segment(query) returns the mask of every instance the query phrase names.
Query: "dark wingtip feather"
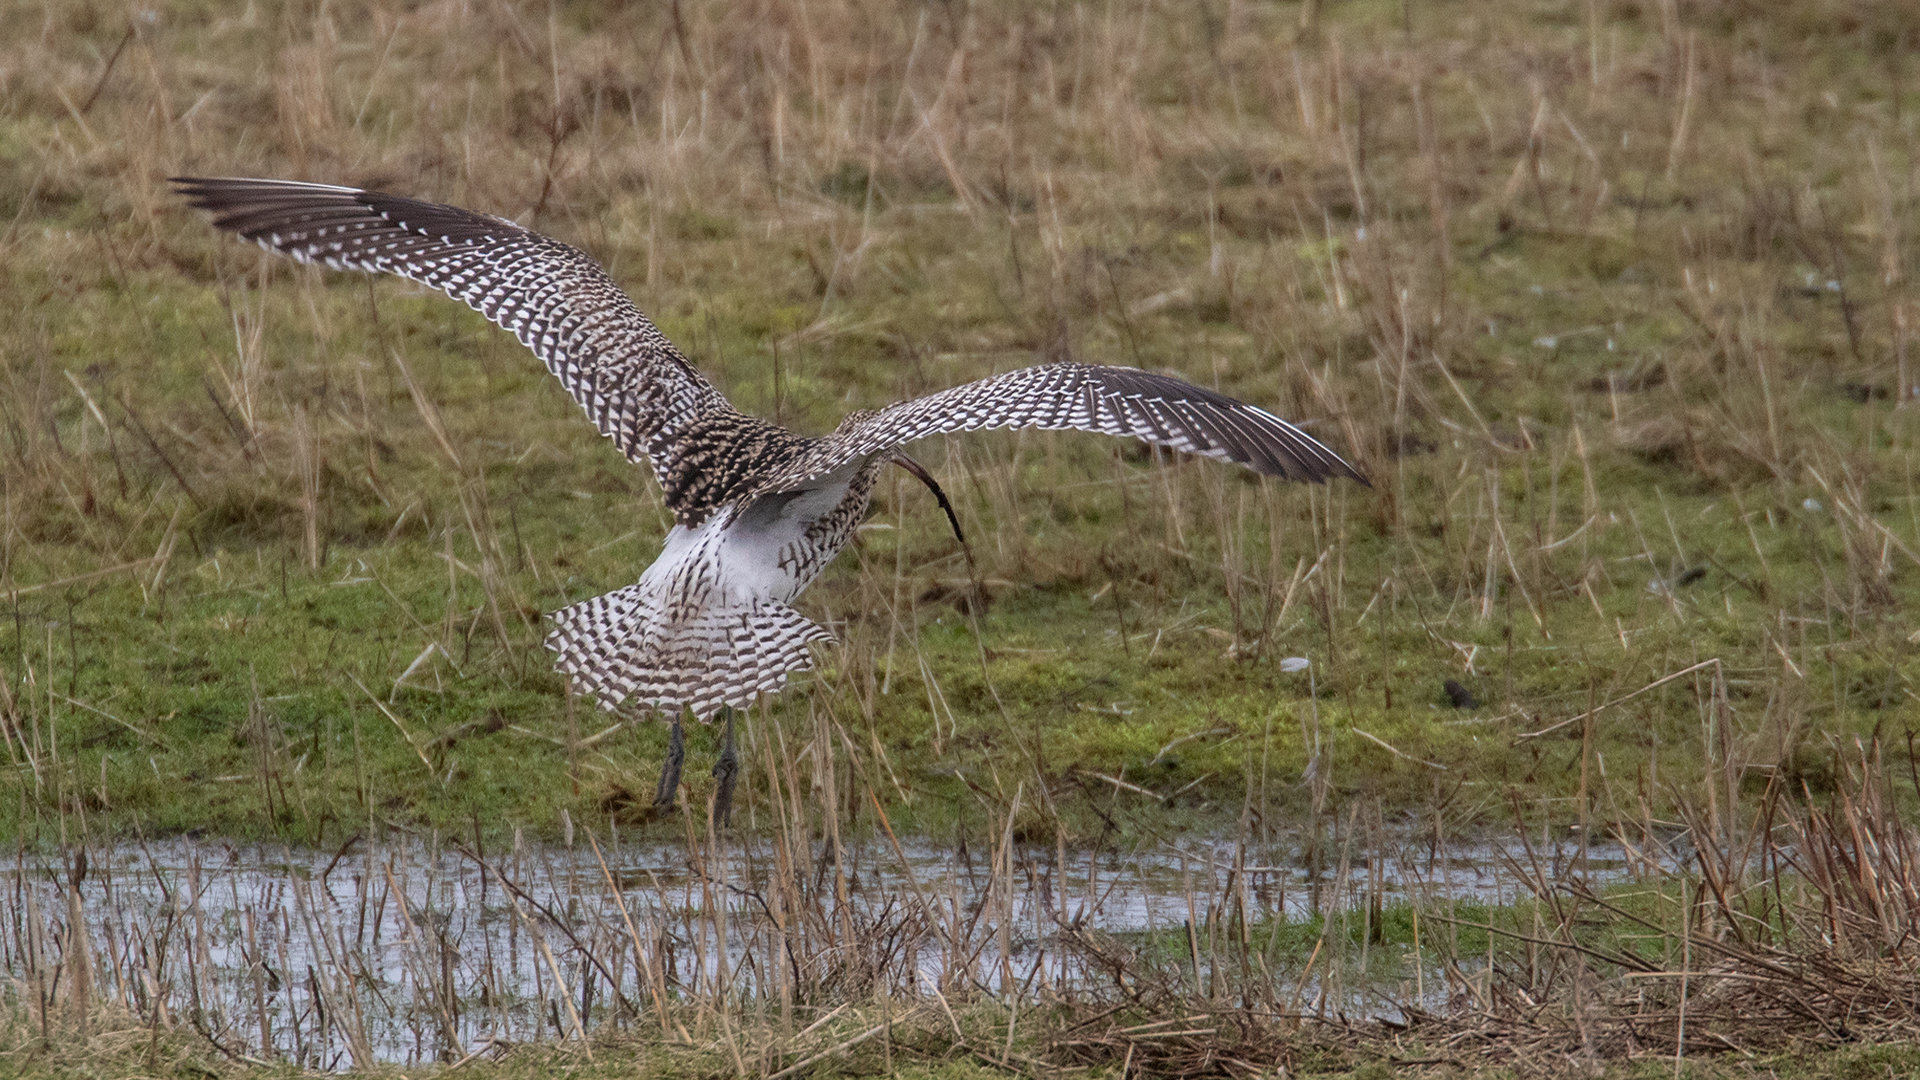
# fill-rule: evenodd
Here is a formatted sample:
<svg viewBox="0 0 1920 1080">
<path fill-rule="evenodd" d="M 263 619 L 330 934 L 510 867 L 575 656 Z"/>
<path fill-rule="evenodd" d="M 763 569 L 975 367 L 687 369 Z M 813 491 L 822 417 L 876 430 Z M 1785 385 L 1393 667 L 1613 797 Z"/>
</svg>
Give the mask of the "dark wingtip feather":
<svg viewBox="0 0 1920 1080">
<path fill-rule="evenodd" d="M 323 218 L 343 224 L 358 218 L 450 244 L 468 243 L 526 232 L 522 227 L 505 219 L 459 208 L 357 187 L 269 179 L 176 177 L 169 180 L 192 207 L 214 214 L 214 226 L 257 240 L 282 228 L 319 223 Z"/>
<path fill-rule="evenodd" d="M 1304 431 L 1265 410 L 1179 378 L 1136 369 L 1115 367 L 1100 369 L 1097 377 L 1107 388 L 1128 394 L 1187 403 L 1202 422 L 1205 438 L 1192 440 L 1209 444 L 1213 450 L 1258 473 L 1300 482 L 1323 483 L 1343 476 L 1370 488 L 1372 483 L 1349 462 Z M 1181 433 L 1190 438 L 1199 433 L 1187 429 Z"/>
<path fill-rule="evenodd" d="M 259 178 L 178 176 L 167 178 L 176 192 L 197 208 L 215 212 L 235 206 L 322 199 L 351 198 L 368 194 L 359 188 Z"/>
</svg>

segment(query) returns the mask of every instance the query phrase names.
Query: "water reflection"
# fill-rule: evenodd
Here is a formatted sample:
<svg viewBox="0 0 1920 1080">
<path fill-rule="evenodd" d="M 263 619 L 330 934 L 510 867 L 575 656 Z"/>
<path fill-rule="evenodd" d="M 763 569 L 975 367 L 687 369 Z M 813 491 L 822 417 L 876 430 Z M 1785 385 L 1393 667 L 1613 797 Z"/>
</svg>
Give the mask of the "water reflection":
<svg viewBox="0 0 1920 1080">
<path fill-rule="evenodd" d="M 1318 876 L 1297 849 L 1187 840 L 1128 851 L 1009 845 L 986 851 L 939 843 L 734 841 L 706 846 L 585 840 L 570 848 L 523 843 L 497 853 L 415 838 L 332 851 L 174 839 L 64 856 L 17 856 L 5 869 L 14 902 L 0 910 L 0 959 L 38 994 L 72 993 L 83 925 L 91 994 L 117 998 L 143 1016 L 194 1028 L 236 1056 L 284 1058 L 310 1068 L 447 1060 L 488 1039 L 566 1038 L 638 1020 L 674 1000 L 700 995 L 818 1002 L 884 985 L 895 994 L 1007 993 L 1111 984 L 1115 971 L 1096 952 L 1147 946 L 1146 932 L 1192 926 L 1194 942 L 1224 926 L 1308 920 L 1321 912 L 1377 911 L 1399 902 L 1503 904 L 1529 894 L 1523 877 L 1583 876 L 1597 888 L 1627 877 L 1637 854 L 1615 844 L 1562 839 L 1430 845 L 1391 835 L 1365 851 L 1338 840 L 1322 849 Z"/>
</svg>

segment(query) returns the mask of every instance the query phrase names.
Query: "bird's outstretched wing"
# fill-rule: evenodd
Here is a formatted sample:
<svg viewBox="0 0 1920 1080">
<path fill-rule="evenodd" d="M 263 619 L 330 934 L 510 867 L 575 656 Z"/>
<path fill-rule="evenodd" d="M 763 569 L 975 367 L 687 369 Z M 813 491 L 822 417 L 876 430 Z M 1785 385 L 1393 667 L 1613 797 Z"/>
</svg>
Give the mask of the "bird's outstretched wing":
<svg viewBox="0 0 1920 1080">
<path fill-rule="evenodd" d="M 649 463 L 663 481 L 674 463 L 682 432 L 738 415 L 586 253 L 506 220 L 453 207 L 348 187 L 259 179 L 176 178 L 172 181 L 193 206 L 213 213 L 215 225 L 301 261 L 404 277 L 439 290 L 467 304 L 513 334 L 542 360 L 598 427 L 630 460 Z"/>
<path fill-rule="evenodd" d="M 803 458 L 761 487 L 763 491 L 786 490 L 860 460 L 934 434 L 1001 428 L 1079 430 L 1135 438 L 1160 446 L 1243 465 L 1263 474 L 1318 483 L 1337 476 L 1368 483 L 1352 465 L 1297 427 L 1261 409 L 1173 377 L 1122 367 L 1061 363 L 1016 370 L 852 417 L 830 436 L 817 441 Z"/>
</svg>

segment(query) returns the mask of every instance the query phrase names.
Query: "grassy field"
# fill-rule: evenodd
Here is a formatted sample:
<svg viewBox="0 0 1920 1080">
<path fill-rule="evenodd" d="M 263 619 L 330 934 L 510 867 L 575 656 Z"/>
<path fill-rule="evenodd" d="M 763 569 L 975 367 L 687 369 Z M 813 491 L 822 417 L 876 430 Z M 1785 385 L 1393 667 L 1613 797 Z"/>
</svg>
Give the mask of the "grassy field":
<svg viewBox="0 0 1920 1080">
<path fill-rule="evenodd" d="M 1374 486 L 1290 487 L 1088 436 L 982 435 L 918 448 L 955 499 L 977 556 L 980 593 L 932 500 L 906 477 L 888 479 L 861 540 L 802 601 L 845 642 L 748 725 L 748 824 L 762 811 L 766 765 L 825 754 L 850 817 L 940 832 L 1019 804 L 1035 832 L 1202 826 L 1249 810 L 1274 822 L 1360 803 L 1436 815 L 1450 829 L 1513 816 L 1643 824 L 1690 806 L 1721 813 L 1773 780 L 1819 795 L 1856 736 L 1905 740 L 1920 662 L 1912 618 L 1920 544 L 1914 413 L 1915 29 L 1899 3 L 1566 2 L 1111 5 L 678 4 L 168 5 L 151 11 L 60 0 L 0 12 L 0 589 L 8 834 L 209 832 L 327 842 L 386 825 L 492 835 L 642 814 L 666 736 L 568 698 L 541 645 L 543 611 L 632 582 L 666 528 L 656 485 L 600 441 L 532 358 L 470 311 L 404 284 L 300 269 L 218 235 L 167 192 L 169 174 L 264 175 L 375 185 L 507 215 L 586 248 L 742 407 L 816 433 L 854 409 L 1050 358 L 1165 368 L 1295 417 L 1366 470 Z M 694 731 L 688 772 L 702 800 L 713 739 Z"/>
</svg>

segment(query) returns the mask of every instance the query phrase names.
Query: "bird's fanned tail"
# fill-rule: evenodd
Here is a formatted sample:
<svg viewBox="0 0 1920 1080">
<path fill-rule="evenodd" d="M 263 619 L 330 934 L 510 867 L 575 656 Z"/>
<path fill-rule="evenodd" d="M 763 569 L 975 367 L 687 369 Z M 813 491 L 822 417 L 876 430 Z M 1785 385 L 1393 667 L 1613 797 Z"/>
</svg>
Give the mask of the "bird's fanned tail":
<svg viewBox="0 0 1920 1080">
<path fill-rule="evenodd" d="M 611 711 L 626 703 L 646 709 L 677 710 L 684 706 L 705 722 L 723 707 L 746 708 L 760 694 L 778 691 L 792 672 L 812 669 L 811 643 L 832 641 L 831 633 L 780 601 L 764 598 L 717 604 L 669 618 L 654 593 L 642 582 L 568 607 L 553 614 L 554 627 L 545 644 L 558 655 L 556 666 Z"/>
</svg>

